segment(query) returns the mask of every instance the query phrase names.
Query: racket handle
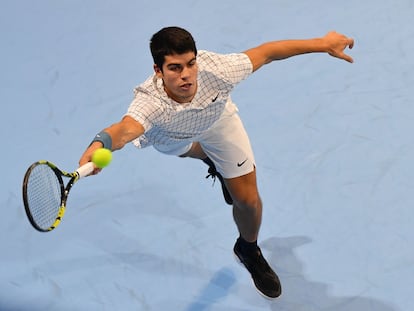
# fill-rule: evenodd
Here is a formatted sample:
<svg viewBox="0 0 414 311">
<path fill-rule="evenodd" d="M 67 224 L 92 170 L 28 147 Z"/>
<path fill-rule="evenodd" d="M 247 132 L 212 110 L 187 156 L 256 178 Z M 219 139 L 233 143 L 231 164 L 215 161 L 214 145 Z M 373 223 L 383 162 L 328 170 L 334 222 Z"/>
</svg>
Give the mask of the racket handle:
<svg viewBox="0 0 414 311">
<path fill-rule="evenodd" d="M 88 162 L 77 169 L 76 171 L 78 174 L 80 179 L 88 175 L 93 171 L 95 167 L 93 163 L 94 162 Z"/>
</svg>

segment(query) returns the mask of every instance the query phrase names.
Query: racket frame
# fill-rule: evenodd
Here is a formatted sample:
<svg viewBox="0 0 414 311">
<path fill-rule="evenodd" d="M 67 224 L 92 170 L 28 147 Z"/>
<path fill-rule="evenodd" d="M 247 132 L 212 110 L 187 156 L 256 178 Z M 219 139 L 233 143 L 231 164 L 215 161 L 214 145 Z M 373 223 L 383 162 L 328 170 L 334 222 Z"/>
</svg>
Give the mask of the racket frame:
<svg viewBox="0 0 414 311">
<path fill-rule="evenodd" d="M 93 163 L 89 162 L 84 165 L 74 172 L 70 173 L 59 169 L 56 165 L 49 161 L 45 160 L 41 160 L 32 164 L 27 170 L 24 177 L 22 190 L 23 196 L 23 200 L 26 214 L 31 225 L 37 230 L 41 232 L 47 232 L 51 231 L 57 227 L 60 223 L 65 213 L 66 209 L 66 204 L 68 197 L 70 191 L 73 185 L 81 178 L 87 175 L 93 171 L 94 167 Z M 34 168 L 40 165 L 47 165 L 55 174 L 59 182 L 60 186 L 61 196 L 60 200 L 61 200 L 59 208 L 55 219 L 52 225 L 47 228 L 43 228 L 37 224 L 30 210 L 28 197 L 27 196 L 27 188 L 30 175 Z M 65 187 L 62 176 L 63 177 L 71 178 L 68 182 Z"/>
</svg>

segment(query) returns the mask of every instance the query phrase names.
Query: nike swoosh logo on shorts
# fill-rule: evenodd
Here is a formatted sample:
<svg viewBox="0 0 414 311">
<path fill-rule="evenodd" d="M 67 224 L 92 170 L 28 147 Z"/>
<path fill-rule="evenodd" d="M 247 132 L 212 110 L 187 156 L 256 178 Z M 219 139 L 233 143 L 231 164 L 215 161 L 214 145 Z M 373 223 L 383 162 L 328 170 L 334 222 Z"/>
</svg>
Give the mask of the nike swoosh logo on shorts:
<svg viewBox="0 0 414 311">
<path fill-rule="evenodd" d="M 245 159 L 243 162 L 239 162 L 238 161 L 237 166 L 240 167 L 249 159 Z"/>
</svg>

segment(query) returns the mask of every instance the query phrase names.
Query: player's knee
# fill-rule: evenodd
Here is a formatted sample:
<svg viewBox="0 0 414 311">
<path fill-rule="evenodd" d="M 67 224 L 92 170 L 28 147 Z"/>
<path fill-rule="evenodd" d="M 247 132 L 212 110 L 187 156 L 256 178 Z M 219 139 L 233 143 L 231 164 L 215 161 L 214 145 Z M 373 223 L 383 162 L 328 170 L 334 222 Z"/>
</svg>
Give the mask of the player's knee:
<svg viewBox="0 0 414 311">
<path fill-rule="evenodd" d="M 233 198 L 235 205 L 240 208 L 249 209 L 256 209 L 261 208 L 262 204 L 261 200 L 258 194 L 254 194 L 256 195 L 248 195 L 236 198 Z"/>
</svg>

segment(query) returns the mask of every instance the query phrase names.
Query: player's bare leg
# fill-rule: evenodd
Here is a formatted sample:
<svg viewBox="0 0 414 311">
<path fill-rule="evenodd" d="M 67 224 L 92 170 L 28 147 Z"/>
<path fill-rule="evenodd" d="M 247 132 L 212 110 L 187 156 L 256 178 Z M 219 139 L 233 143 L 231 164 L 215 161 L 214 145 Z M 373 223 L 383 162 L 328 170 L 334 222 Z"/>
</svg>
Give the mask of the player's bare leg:
<svg viewBox="0 0 414 311">
<path fill-rule="evenodd" d="M 203 159 L 207 158 L 207 156 L 201 146 L 198 142 L 194 142 L 191 147 L 187 152 L 180 156 L 181 157 L 187 157 L 199 159 Z"/>
<path fill-rule="evenodd" d="M 204 152 L 199 143 L 193 143 L 189 151 L 180 157 L 188 157 L 202 159 L 205 163 L 209 165 L 209 174 L 214 167 L 215 175 L 221 180 L 223 192 L 226 202 L 233 205 L 233 216 L 240 235 L 234 246 L 234 252 L 239 259 L 250 273 L 256 287 L 262 295 L 268 298 L 275 298 L 281 295 L 281 286 L 278 278 L 263 256 L 260 249 L 257 244 L 257 240 L 262 218 L 262 202 L 258 192 L 256 178 L 256 170 L 250 173 L 239 177 L 228 179 L 223 179 L 219 173 L 215 169 L 214 163 L 210 160 Z"/>
<path fill-rule="evenodd" d="M 225 180 L 226 185 L 233 198 L 233 216 L 241 236 L 248 242 L 253 242 L 257 241 L 259 231 L 262 217 L 262 203 L 257 189 L 256 176 L 255 170 L 252 172 L 243 176 Z"/>
<path fill-rule="evenodd" d="M 257 289 L 260 293 L 269 298 L 275 298 L 281 295 L 281 285 L 279 279 L 276 274 L 269 265 L 263 256 L 260 249 L 257 244 L 257 240 L 262 218 L 262 202 L 258 192 L 256 180 L 256 170 L 246 175 L 235 178 L 225 179 L 226 185 L 233 199 L 233 215 L 240 235 L 234 247 L 234 252 L 250 273 Z"/>
</svg>

